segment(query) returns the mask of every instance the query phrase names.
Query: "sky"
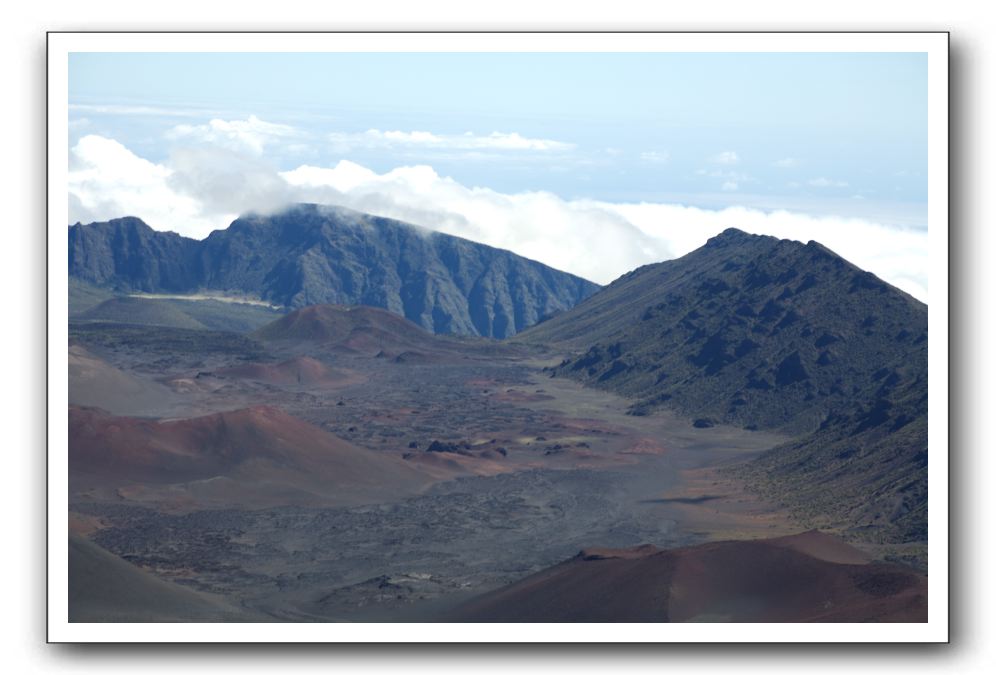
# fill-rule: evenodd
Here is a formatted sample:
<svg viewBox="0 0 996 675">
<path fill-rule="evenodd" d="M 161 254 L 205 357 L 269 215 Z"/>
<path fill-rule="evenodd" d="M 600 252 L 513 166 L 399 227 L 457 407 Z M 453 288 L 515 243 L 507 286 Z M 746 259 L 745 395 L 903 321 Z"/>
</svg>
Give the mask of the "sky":
<svg viewBox="0 0 996 675">
<path fill-rule="evenodd" d="M 201 238 L 245 212 L 270 212 L 297 200 L 340 204 L 508 249 L 604 284 L 637 266 L 683 255 L 728 226 L 804 241 L 815 239 L 924 301 L 927 288 L 926 199 L 927 153 L 926 55 L 913 53 L 742 54 L 340 53 L 315 54 L 79 53 L 69 56 L 69 222 L 89 222 L 134 214 L 154 227 Z"/>
</svg>

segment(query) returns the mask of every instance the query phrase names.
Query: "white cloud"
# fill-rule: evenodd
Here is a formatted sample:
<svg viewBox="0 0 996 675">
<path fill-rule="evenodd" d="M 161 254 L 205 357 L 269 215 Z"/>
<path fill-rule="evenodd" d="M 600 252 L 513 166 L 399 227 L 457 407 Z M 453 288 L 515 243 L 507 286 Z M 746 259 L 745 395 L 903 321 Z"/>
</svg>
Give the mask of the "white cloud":
<svg viewBox="0 0 996 675">
<path fill-rule="evenodd" d="M 847 181 L 834 180 L 824 177 L 820 177 L 807 181 L 810 186 L 822 188 L 835 187 L 847 187 L 848 185 Z"/>
<path fill-rule="evenodd" d="M 383 174 L 377 174 L 352 162 L 342 161 L 332 168 L 303 167 L 281 174 L 288 182 L 297 187 L 300 200 L 334 203 L 378 215 L 394 218 L 515 252 L 530 258 L 602 283 L 608 282 L 629 269 L 633 261 L 647 262 L 667 257 L 666 245 L 642 233 L 618 214 L 593 201 L 566 201 L 548 192 L 500 193 L 486 188 L 465 186 L 449 178 L 440 176 L 429 166 L 401 167 Z"/>
<path fill-rule="evenodd" d="M 139 216 L 154 228 L 173 231 L 190 236 L 203 237 L 213 229 L 227 225 L 226 216 L 212 218 L 204 215 L 202 203 L 194 197 L 180 193 L 170 186 L 171 169 L 148 161 L 135 155 L 117 141 L 94 135 L 88 135 L 81 138 L 70 152 L 68 223 L 101 221 L 128 215 Z"/>
<path fill-rule="evenodd" d="M 738 182 L 730 180 L 723 182 L 721 189 L 724 191 L 734 191 L 738 190 L 739 186 Z"/>
<path fill-rule="evenodd" d="M 800 162 L 796 158 L 788 157 L 777 160 L 773 162 L 773 166 L 780 168 L 793 168 L 799 166 Z"/>
<path fill-rule="evenodd" d="M 666 151 L 649 151 L 641 153 L 640 158 L 645 161 L 653 163 L 666 163 L 670 158 L 670 154 Z"/>
<path fill-rule="evenodd" d="M 669 204 L 614 204 L 589 200 L 563 200 L 549 193 L 502 194 L 485 188 L 468 188 L 451 179 L 438 176 L 429 166 L 405 167 L 381 174 L 344 160 L 333 168 L 302 167 L 281 175 L 304 191 L 303 195 L 321 202 L 322 187 L 336 190 L 335 202 L 357 209 L 399 219 L 507 249 L 604 284 L 640 265 L 684 255 L 729 227 L 803 241 L 815 240 L 921 299 L 926 299 L 927 239 L 924 230 L 890 227 L 858 218 L 817 217 L 799 213 L 733 207 L 712 210 Z"/>
<path fill-rule="evenodd" d="M 194 198 L 199 204 L 204 215 L 218 214 L 227 216 L 250 211 L 262 213 L 271 212 L 286 205 L 294 200 L 292 189 L 276 172 L 273 167 L 258 159 L 215 146 L 208 145 L 191 148 L 180 148 L 171 153 L 169 160 L 170 174 L 167 179 L 167 185 L 181 195 Z"/>
<path fill-rule="evenodd" d="M 740 160 L 738 154 L 734 151 L 723 151 L 713 157 L 711 161 L 718 164 L 729 165 L 737 164 Z"/>
<path fill-rule="evenodd" d="M 87 135 L 72 149 L 70 172 L 70 222 L 99 220 L 134 214 L 158 229 L 171 229 L 192 237 L 205 237 L 211 230 L 226 227 L 238 211 L 275 209 L 293 200 L 337 204 L 386 217 L 390 217 L 509 250 L 604 284 L 639 266 L 684 255 L 728 227 L 804 241 L 815 240 L 925 301 L 927 282 L 927 236 L 923 229 L 904 229 L 857 218 L 825 217 L 736 206 L 715 210 L 660 203 L 616 204 L 591 200 L 566 200 L 545 191 L 506 194 L 482 187 L 468 187 L 425 166 L 405 166 L 380 174 L 347 160 L 332 167 L 303 166 L 280 174 L 258 160 L 218 148 L 174 153 L 167 166 L 145 161 L 111 139 Z"/>
<path fill-rule="evenodd" d="M 261 155 L 268 144 L 281 142 L 300 136 L 301 132 L 291 126 L 264 121 L 251 114 L 246 120 L 232 120 L 212 119 L 207 124 L 195 125 L 178 125 L 168 132 L 167 136 L 172 139 L 189 140 L 201 144 L 212 144 L 238 151 Z"/>
<path fill-rule="evenodd" d="M 480 135 L 469 132 L 449 135 L 432 133 L 427 131 L 382 131 L 375 128 L 361 133 L 349 133 L 337 132 L 329 134 L 328 138 L 336 149 L 345 150 L 356 148 L 388 148 L 400 146 L 415 147 L 422 149 L 459 150 L 541 151 L 566 151 L 574 148 L 574 144 L 551 140 L 525 137 L 516 132 L 505 133 L 496 131 L 486 135 Z"/>
</svg>

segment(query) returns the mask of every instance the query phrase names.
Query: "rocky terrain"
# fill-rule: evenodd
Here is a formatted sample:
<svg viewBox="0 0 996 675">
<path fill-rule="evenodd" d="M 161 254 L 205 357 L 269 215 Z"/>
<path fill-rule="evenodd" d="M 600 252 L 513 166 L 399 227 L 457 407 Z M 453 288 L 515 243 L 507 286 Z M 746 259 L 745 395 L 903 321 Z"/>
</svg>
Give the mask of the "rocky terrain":
<svg viewBox="0 0 996 675">
<path fill-rule="evenodd" d="M 73 281 L 76 308 L 69 327 L 69 495 L 71 615 L 85 621 L 495 621 L 923 621 L 925 616 L 926 468 L 926 308 L 821 247 L 728 231 L 684 258 L 636 270 L 579 304 L 509 339 L 438 334 L 388 308 L 337 304 L 309 305 L 285 313 L 232 299 L 108 298 L 96 279 Z M 133 245 L 180 256 L 186 245 L 170 236 L 156 245 L 138 236 Z M 142 272 L 180 280 L 179 268 L 146 266 Z M 262 220 L 243 227 L 271 232 Z M 131 592 L 114 591 L 118 576 Z M 133 601 L 146 594 L 155 607 Z"/>
<path fill-rule="evenodd" d="M 104 401 L 114 412 L 71 407 L 70 485 L 71 523 L 92 544 L 157 578 L 240 607 L 248 616 L 280 620 L 430 620 L 455 603 L 552 565 L 594 541 L 610 546 L 687 543 L 701 536 L 676 526 L 680 504 L 659 500 L 665 490 L 680 490 L 679 471 L 719 460 L 751 456 L 782 438 L 760 433 L 745 436 L 728 427 L 701 429 L 668 414 L 638 418 L 626 415 L 627 400 L 565 380 L 551 381 L 542 373 L 543 354 L 521 347 L 498 349 L 488 340 L 469 349 L 462 341 L 421 333 L 436 348 L 436 360 L 428 363 L 378 356 L 375 330 L 370 350 L 341 349 L 305 330 L 306 338 L 265 340 L 228 333 L 83 322 L 70 327 L 76 356 L 93 375 L 71 389 L 72 396 L 96 396 L 102 383 L 124 377 L 136 394 Z M 720 507 L 748 523 L 771 507 L 737 497 Z M 350 321 L 348 312 L 329 307 L 320 317 Z M 82 616 L 100 615 L 107 605 L 78 608 Z M 761 514 L 763 533 L 776 522 Z"/>
<path fill-rule="evenodd" d="M 722 422 L 750 429 L 777 429 L 799 437 L 740 470 L 767 496 L 787 503 L 812 525 L 842 527 L 871 540 L 906 542 L 926 539 L 927 306 L 812 241 L 807 244 L 728 230 L 695 251 L 677 260 L 647 266 L 629 273 L 577 307 L 523 333 L 516 339 L 567 348 L 574 352 L 550 372 L 631 397 L 635 416 L 663 407 L 683 412 L 703 427 Z"/>
</svg>

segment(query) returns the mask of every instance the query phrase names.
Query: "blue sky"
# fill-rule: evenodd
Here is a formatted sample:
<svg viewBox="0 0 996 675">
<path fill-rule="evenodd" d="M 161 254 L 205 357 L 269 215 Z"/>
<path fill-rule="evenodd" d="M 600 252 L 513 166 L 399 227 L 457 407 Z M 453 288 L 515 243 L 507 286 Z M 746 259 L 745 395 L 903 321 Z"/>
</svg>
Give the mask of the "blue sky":
<svg viewBox="0 0 996 675">
<path fill-rule="evenodd" d="M 327 165 L 345 157 L 381 172 L 403 163 L 426 163 L 467 185 L 485 185 L 504 192 L 545 189 L 567 198 L 587 197 L 616 201 L 657 201 L 676 198 L 706 206 L 743 201 L 733 194 L 764 197 L 773 208 L 780 197 L 797 208 L 808 202 L 823 213 L 835 199 L 896 203 L 896 217 L 923 216 L 926 197 L 926 57 L 920 54 L 74 54 L 70 61 L 70 104 L 141 106 L 161 109 L 162 115 L 103 114 L 91 108 L 71 108 L 71 118 L 87 118 L 92 125 L 74 127 L 74 135 L 104 132 L 156 162 L 166 158 L 170 146 L 159 138 L 165 129 L 192 119 L 243 118 L 252 114 L 265 121 L 299 127 L 314 135 L 295 151 L 274 149 L 268 159 L 287 170 L 302 162 Z M 447 149 L 338 147 L 326 141 L 328 133 L 359 133 L 370 129 L 431 132 L 437 134 L 512 132 L 574 146 L 550 152 L 469 153 Z"/>
<path fill-rule="evenodd" d="M 800 216 L 796 221 L 757 220 L 756 230 L 834 243 L 853 259 L 920 297 L 925 295 L 926 277 L 923 242 L 890 242 L 881 232 L 924 233 L 926 223 L 927 129 L 926 55 L 913 53 L 688 53 L 321 53 L 162 54 L 79 53 L 69 56 L 70 221 L 139 214 L 154 226 L 200 237 L 240 213 L 305 198 L 340 203 L 498 245 L 603 282 L 635 265 L 685 253 L 723 225 L 750 222 L 756 215 L 787 211 Z M 621 252 L 613 263 L 563 245 L 562 238 L 592 239 L 610 231 Z M 864 230 L 841 239 L 839 219 L 858 219 L 875 228 L 882 254 L 870 256 Z M 877 269 L 878 260 L 897 247 L 916 252 Z"/>
</svg>

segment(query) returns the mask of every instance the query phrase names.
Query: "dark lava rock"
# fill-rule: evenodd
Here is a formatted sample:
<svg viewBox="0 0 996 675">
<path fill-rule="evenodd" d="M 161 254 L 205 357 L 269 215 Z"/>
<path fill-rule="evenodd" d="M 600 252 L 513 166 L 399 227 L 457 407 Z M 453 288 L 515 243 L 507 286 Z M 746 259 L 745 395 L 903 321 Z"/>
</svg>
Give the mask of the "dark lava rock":
<svg viewBox="0 0 996 675">
<path fill-rule="evenodd" d="M 926 538 L 926 466 L 922 460 L 927 448 L 927 306 L 815 242 L 803 243 L 729 229 L 683 257 L 633 270 L 570 310 L 522 333 L 516 340 L 553 346 L 573 354 L 549 372 L 631 398 L 628 415 L 645 415 L 665 406 L 701 424 L 707 420 L 752 430 L 773 428 L 794 438 L 735 470 L 769 496 L 798 511 L 872 541 L 921 541 Z"/>
</svg>

